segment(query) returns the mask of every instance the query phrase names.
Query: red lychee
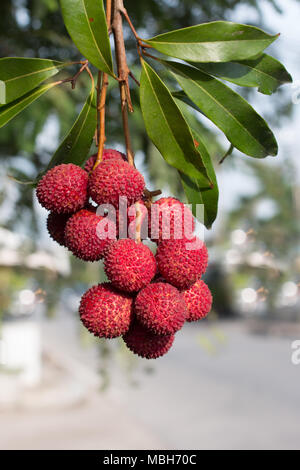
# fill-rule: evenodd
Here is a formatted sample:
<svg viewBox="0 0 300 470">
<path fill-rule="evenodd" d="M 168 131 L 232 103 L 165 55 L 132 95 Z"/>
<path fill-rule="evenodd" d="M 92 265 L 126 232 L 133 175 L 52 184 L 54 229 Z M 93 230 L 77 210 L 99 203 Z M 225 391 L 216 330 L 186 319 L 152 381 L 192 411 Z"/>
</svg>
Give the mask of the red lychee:
<svg viewBox="0 0 300 470">
<path fill-rule="evenodd" d="M 112 159 L 101 162 L 94 171 L 91 172 L 89 178 L 89 193 L 93 200 L 98 204 L 111 204 L 118 209 L 119 201 L 119 197 L 126 197 L 128 205 L 130 205 L 142 198 L 145 185 L 143 176 L 133 167 L 126 162 L 119 159 Z"/>
<path fill-rule="evenodd" d="M 103 283 L 91 288 L 82 296 L 79 309 L 80 318 L 86 328 L 97 337 L 114 338 L 123 335 L 128 331 L 132 317 L 132 305 L 133 299 L 128 295 L 118 291 L 109 283 Z"/>
<path fill-rule="evenodd" d="M 159 243 L 156 256 L 157 263 L 159 272 L 166 281 L 180 289 L 186 289 L 196 282 L 206 270 L 208 261 L 208 256 L 207 249 L 204 243 L 196 237 L 191 240 L 166 240 Z"/>
<path fill-rule="evenodd" d="M 131 239 L 120 239 L 109 247 L 105 254 L 104 263 L 105 271 L 109 279 L 115 287 L 123 291 L 132 292 L 136 292 L 151 282 L 156 272 L 156 264 L 154 256 L 150 249 L 141 243 Z"/>
<path fill-rule="evenodd" d="M 88 174 L 81 168 L 71 163 L 56 166 L 48 171 L 42 178 L 38 184 L 36 192 L 38 200 L 42 206 L 51 211 L 58 213 L 73 213 L 82 208 L 83 208 L 87 201 L 87 192 Z"/>
<path fill-rule="evenodd" d="M 62 246 L 66 246 L 65 234 L 65 230 L 66 224 L 69 219 L 71 215 L 69 214 L 58 214 L 54 212 L 50 212 L 47 219 L 47 229 L 51 238 L 55 241 Z"/>
<path fill-rule="evenodd" d="M 189 288 L 182 293 L 186 304 L 188 309 L 188 315 L 186 320 L 189 322 L 200 320 L 206 317 L 211 310 L 212 302 L 212 296 L 210 290 L 203 280 L 199 280 Z"/>
<path fill-rule="evenodd" d="M 102 161 L 113 159 L 121 159 L 125 161 L 127 161 L 127 159 L 126 155 L 121 152 L 118 151 L 113 149 L 104 149 L 102 159 Z M 90 172 L 93 168 L 97 157 L 97 153 L 96 153 L 89 157 L 84 166 L 85 171 Z"/>
<path fill-rule="evenodd" d="M 168 335 L 173 334 L 181 328 L 187 316 L 187 308 L 182 295 L 175 287 L 165 283 L 158 282 L 150 284 L 140 291 L 137 296 L 135 301 L 134 308 L 138 321 L 153 333 L 159 335 Z"/>
<path fill-rule="evenodd" d="M 170 239 L 192 238 L 195 227 L 195 224 L 192 213 L 189 208 L 177 199 L 170 197 L 167 197 L 158 199 L 151 207 L 151 216 L 149 219 L 149 236 L 154 241 Z"/>
<path fill-rule="evenodd" d="M 129 331 L 125 334 L 123 338 L 125 343 L 130 350 L 135 354 L 141 357 L 149 359 L 154 359 L 164 355 L 168 352 L 172 345 L 174 340 L 174 335 L 159 336 L 152 333 L 137 322 L 135 321 L 130 327 Z"/>
<path fill-rule="evenodd" d="M 83 209 L 71 216 L 66 225 L 65 234 L 65 239 L 66 245 L 75 256 L 85 261 L 96 261 L 102 258 L 105 250 L 112 241 L 116 239 L 116 228 L 113 222 L 106 217 L 102 217 L 96 214 L 94 210 Z"/>
</svg>

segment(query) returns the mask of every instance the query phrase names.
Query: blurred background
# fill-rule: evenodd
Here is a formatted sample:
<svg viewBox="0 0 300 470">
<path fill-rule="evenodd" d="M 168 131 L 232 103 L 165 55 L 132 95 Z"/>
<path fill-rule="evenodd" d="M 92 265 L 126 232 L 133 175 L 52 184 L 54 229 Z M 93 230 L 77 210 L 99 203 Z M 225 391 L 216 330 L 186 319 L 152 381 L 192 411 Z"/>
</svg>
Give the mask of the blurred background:
<svg viewBox="0 0 300 470">
<path fill-rule="evenodd" d="M 256 25 L 281 35 L 269 52 L 283 62 L 293 77 L 294 85 L 284 86 L 273 96 L 266 96 L 250 89 L 241 91 L 272 126 L 279 143 L 279 156 L 258 161 L 235 152 L 218 165 L 229 146 L 222 134 L 203 116 L 195 113 L 189 115 L 206 142 L 214 161 L 220 190 L 219 215 L 212 229 L 204 232 L 211 256 L 206 280 L 214 295 L 213 311 L 207 321 L 187 326 L 177 334 L 174 346 L 166 356 L 156 361 L 138 359 L 128 352 L 120 340 L 97 341 L 80 326 L 77 310 L 81 295 L 90 286 L 104 279 L 102 265 L 77 261 L 49 238 L 45 228 L 46 212 L 37 204 L 31 186 L 19 182 L 34 178 L 46 165 L 59 142 L 70 128 L 88 93 L 88 79 L 82 74 L 74 92 L 67 84 L 49 92 L 0 131 L 0 449 L 235 449 L 300 448 L 300 366 L 292 363 L 292 342 L 300 339 L 300 253 L 299 246 L 300 182 L 299 143 L 300 111 L 299 26 L 300 4 L 299 0 L 212 0 L 208 2 L 168 0 L 126 0 L 125 4 L 141 37 L 150 37 L 158 33 L 207 21 L 223 19 Z M 0 20 L 0 56 L 41 57 L 65 61 L 81 59 L 64 29 L 57 0 L 2 0 Z M 184 198 L 176 170 L 169 168 L 146 137 L 140 111 L 137 107 L 130 121 L 138 168 L 144 173 L 150 189 L 162 188 L 163 194 Z M 107 146 L 124 150 L 117 88 L 111 84 L 108 99 Z M 129 62 L 138 75 L 138 61 L 132 36 L 125 26 Z M 133 100 L 138 103 L 137 90 L 133 84 Z"/>
</svg>

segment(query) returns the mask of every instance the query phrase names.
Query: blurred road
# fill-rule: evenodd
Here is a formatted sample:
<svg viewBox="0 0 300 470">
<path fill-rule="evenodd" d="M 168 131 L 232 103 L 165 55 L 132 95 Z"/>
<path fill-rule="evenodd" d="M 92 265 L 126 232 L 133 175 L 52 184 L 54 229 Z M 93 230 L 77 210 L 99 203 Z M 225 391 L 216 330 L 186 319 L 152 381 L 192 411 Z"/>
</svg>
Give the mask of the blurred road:
<svg viewBox="0 0 300 470">
<path fill-rule="evenodd" d="M 157 362 L 155 375 L 143 379 L 139 389 L 131 390 L 127 389 L 124 399 L 130 412 L 159 437 L 167 448 L 194 449 L 300 449 L 300 367 L 291 364 L 291 339 L 287 339 L 253 336 L 248 334 L 238 325 L 224 324 L 216 329 L 205 328 L 201 329 L 186 328 L 178 334 L 172 353 Z"/>
<path fill-rule="evenodd" d="M 163 448 L 172 449 L 300 449 L 300 367 L 291 364 L 291 340 L 296 339 L 268 337 L 250 335 L 242 324 L 222 323 L 213 325 L 202 324 L 197 327 L 187 326 L 178 334 L 172 351 L 166 356 L 156 361 L 140 361 L 134 376 L 138 383 L 137 387 L 130 386 L 116 366 L 112 373 L 112 387 L 105 395 L 89 393 L 90 399 L 83 399 L 80 406 L 52 409 L 36 409 L 1 413 L 0 448 L 19 449 L 117 449 Z M 73 357 L 78 356 L 80 349 L 73 336 L 72 328 L 57 328 L 56 321 L 46 330 L 48 347 L 51 343 L 57 354 Z M 82 356 L 82 369 L 96 369 L 96 362 Z M 153 374 L 146 374 L 141 370 L 150 363 L 154 368 Z M 90 377 L 86 376 L 84 382 Z"/>
</svg>

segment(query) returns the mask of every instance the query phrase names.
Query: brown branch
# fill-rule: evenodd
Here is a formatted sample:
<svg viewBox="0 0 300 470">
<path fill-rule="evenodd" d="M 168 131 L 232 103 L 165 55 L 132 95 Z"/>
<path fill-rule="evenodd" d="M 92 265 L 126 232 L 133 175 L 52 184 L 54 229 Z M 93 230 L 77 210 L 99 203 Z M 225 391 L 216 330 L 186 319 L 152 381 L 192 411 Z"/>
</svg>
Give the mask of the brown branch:
<svg viewBox="0 0 300 470">
<path fill-rule="evenodd" d="M 83 65 L 81 67 L 73 77 L 71 77 L 57 81 L 55 84 L 57 85 L 65 83 L 71 83 L 72 90 L 73 89 L 74 89 L 76 85 L 76 83 L 81 73 L 86 69 L 88 69 L 88 60 L 84 60 L 86 61 L 75 62 Z"/>
<path fill-rule="evenodd" d="M 139 81 L 135 76 L 131 70 L 129 73 L 129 75 L 134 81 L 138 86 L 140 86 L 140 82 Z"/>
<path fill-rule="evenodd" d="M 106 139 L 105 132 L 105 112 L 106 100 L 108 84 L 108 74 L 98 71 L 97 96 L 97 138 L 98 148 L 97 157 L 93 169 L 97 167 L 102 160 L 104 147 Z M 112 1 L 113 0 L 106 0 L 106 19 L 108 31 L 111 27 Z"/>
<path fill-rule="evenodd" d="M 129 68 L 127 64 L 126 53 L 123 34 L 122 11 L 124 11 L 124 7 L 123 0 L 113 0 L 113 15 L 112 28 L 114 37 L 116 57 L 118 73 L 118 77 L 120 92 L 121 106 L 123 126 L 125 138 L 126 150 L 128 161 L 134 167 L 134 157 L 131 142 L 128 119 L 128 111 L 133 112 L 132 102 L 131 101 L 129 84 L 128 79 L 130 72 Z"/>
</svg>

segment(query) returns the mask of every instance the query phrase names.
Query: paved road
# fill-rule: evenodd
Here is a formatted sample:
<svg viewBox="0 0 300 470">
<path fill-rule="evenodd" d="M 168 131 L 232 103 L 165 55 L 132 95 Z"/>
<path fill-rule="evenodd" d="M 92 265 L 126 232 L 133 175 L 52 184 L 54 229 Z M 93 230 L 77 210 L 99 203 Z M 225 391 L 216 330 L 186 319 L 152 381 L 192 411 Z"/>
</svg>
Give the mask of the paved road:
<svg viewBox="0 0 300 470">
<path fill-rule="evenodd" d="M 300 366 L 291 365 L 291 339 L 265 337 L 251 335 L 240 325 L 226 323 L 215 327 L 200 325 L 200 329 L 187 326 L 178 334 L 173 348 L 167 356 L 156 361 L 139 361 L 135 377 L 140 386 L 131 388 L 115 366 L 112 388 L 106 395 L 90 395 L 91 399 L 74 408 L 7 412 L 1 414 L 0 448 L 67 449 L 85 448 L 102 449 L 166 448 L 171 449 L 300 449 Z M 78 360 L 82 359 L 83 370 L 95 369 L 95 361 L 85 357 L 85 352 L 80 359 L 80 348 L 75 339 L 77 327 L 71 328 L 54 322 L 46 331 L 48 344 L 59 354 Z M 145 374 L 143 368 L 151 362 L 155 371 L 151 374 Z M 82 374 L 84 385 L 90 376 Z"/>
<path fill-rule="evenodd" d="M 141 386 L 134 390 L 127 389 L 123 397 L 130 413 L 164 442 L 167 448 L 208 449 L 265 449 L 292 448 L 300 449 L 300 366 L 291 365 L 291 339 L 272 338 L 249 335 L 239 327 L 224 324 L 217 331 L 209 329 L 197 330 L 188 327 L 178 334 L 173 352 L 156 363 L 156 374 L 141 379 Z"/>
</svg>

